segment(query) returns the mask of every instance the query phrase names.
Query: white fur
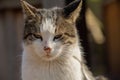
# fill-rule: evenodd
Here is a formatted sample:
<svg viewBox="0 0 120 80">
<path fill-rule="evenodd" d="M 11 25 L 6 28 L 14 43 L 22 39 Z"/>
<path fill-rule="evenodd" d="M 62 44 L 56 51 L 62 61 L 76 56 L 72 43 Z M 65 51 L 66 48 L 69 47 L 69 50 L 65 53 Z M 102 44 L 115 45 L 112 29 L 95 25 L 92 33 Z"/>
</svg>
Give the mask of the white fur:
<svg viewBox="0 0 120 80">
<path fill-rule="evenodd" d="M 63 60 L 58 59 L 57 61 L 57 59 L 52 61 L 45 61 L 40 59 L 40 57 L 37 57 L 39 56 L 35 54 L 35 50 L 34 49 L 30 49 L 29 47 L 29 49 L 26 47 L 23 54 L 22 63 L 22 79 L 25 80 L 84 80 L 82 79 L 83 77 L 81 69 L 80 71 L 81 67 L 80 63 L 71 56 L 70 56 L 66 59 L 67 58 L 63 58 Z M 80 53 L 78 49 L 79 49 L 78 47 L 74 47 L 74 49 L 72 48 L 73 51 L 71 51 L 72 55 L 74 52 L 74 54 L 79 55 Z"/>
<path fill-rule="evenodd" d="M 53 26 L 50 20 L 47 21 L 47 19 L 44 24 L 40 26 L 41 33 L 43 40 L 42 42 L 40 39 L 39 39 L 32 42 L 33 43 L 28 45 L 24 44 L 23 45 L 23 50 L 24 48 L 22 59 L 22 80 L 83 80 L 83 75 L 81 70 L 81 66 L 79 62 L 75 59 L 72 57 L 75 56 L 81 60 L 81 55 L 80 50 L 78 44 L 78 43 L 71 45 L 73 46 L 68 46 L 64 45 L 59 41 L 53 41 L 53 37 L 55 36 L 54 31 L 55 29 L 54 24 Z M 44 46 L 49 46 L 52 50 L 50 54 L 51 57 L 49 58 L 46 57 L 46 54 L 44 50 Z"/>
</svg>

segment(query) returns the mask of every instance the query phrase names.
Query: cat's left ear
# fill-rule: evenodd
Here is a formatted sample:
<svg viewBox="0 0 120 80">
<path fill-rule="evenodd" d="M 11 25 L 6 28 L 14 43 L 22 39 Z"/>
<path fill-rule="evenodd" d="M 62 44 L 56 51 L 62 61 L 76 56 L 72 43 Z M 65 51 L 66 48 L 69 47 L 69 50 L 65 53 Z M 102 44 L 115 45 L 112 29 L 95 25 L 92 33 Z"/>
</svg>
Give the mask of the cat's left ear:
<svg viewBox="0 0 120 80">
<path fill-rule="evenodd" d="M 82 7 L 82 0 L 76 0 L 74 1 L 67 6 L 63 8 L 63 14 L 64 18 L 70 22 L 74 23 L 78 17 Z"/>
<path fill-rule="evenodd" d="M 24 12 L 26 16 L 30 16 L 35 17 L 36 15 L 35 14 L 37 10 L 37 9 L 25 1 L 23 0 L 19 0 L 21 1 L 22 9 L 23 7 L 23 12 Z"/>
</svg>

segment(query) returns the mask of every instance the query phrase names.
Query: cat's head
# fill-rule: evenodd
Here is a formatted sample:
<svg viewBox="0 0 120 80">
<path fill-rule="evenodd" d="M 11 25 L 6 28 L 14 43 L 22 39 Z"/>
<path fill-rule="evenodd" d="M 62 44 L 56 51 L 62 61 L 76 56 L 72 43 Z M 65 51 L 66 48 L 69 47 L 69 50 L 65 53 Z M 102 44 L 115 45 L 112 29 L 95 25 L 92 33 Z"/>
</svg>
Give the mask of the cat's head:
<svg viewBox="0 0 120 80">
<path fill-rule="evenodd" d="M 72 2 L 72 3 L 67 6 L 63 8 L 59 8 L 45 9 L 38 9 L 32 6 L 26 2 L 22 0 L 21 2 L 23 9 L 25 17 L 24 35 L 22 36 L 24 36 L 23 40 L 24 48 L 26 51 L 29 50 L 29 52 L 33 52 L 33 53 L 38 55 L 41 59 L 46 60 L 53 60 L 60 57 L 64 57 L 71 54 L 68 54 L 72 49 L 77 44 L 78 40 L 77 32 L 75 26 L 75 22 L 78 16 L 81 9 L 82 2 L 80 0 Z"/>
</svg>

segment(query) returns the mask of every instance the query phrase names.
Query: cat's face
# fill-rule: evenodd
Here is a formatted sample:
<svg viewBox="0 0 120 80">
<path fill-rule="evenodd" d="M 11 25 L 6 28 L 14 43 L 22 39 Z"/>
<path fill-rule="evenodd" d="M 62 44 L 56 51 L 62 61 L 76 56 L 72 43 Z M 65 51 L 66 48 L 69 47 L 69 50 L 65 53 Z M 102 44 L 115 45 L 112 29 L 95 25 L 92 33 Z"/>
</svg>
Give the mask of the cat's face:
<svg viewBox="0 0 120 80">
<path fill-rule="evenodd" d="M 59 8 L 55 8 L 47 10 L 45 9 L 37 9 L 30 5 L 24 1 L 22 3 L 25 14 L 25 20 L 24 37 L 24 48 L 32 52 L 34 52 L 34 54 L 37 54 L 41 59 L 46 60 L 53 60 L 57 58 L 58 57 L 63 57 L 71 54 L 69 54 L 69 52 L 77 42 L 77 34 L 75 26 L 75 21 L 78 16 L 80 9 L 79 7 L 80 1 L 76 2 L 73 3 L 63 9 Z M 73 5 L 73 10 L 68 10 L 72 7 Z M 78 13 L 75 13 L 76 12 Z"/>
</svg>

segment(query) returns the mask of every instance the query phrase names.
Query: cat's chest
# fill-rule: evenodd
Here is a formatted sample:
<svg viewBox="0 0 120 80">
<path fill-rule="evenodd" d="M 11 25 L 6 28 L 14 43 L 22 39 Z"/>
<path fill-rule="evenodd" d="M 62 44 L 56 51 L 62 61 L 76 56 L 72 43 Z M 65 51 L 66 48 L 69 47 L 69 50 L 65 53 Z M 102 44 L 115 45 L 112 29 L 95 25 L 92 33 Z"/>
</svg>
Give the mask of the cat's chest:
<svg viewBox="0 0 120 80">
<path fill-rule="evenodd" d="M 76 60 L 72 59 L 66 62 L 62 62 L 62 63 L 58 61 L 54 62 L 55 63 L 51 62 L 47 63 L 41 63 L 39 64 L 31 63 L 25 65 L 24 63 L 22 70 L 23 70 L 22 72 L 23 80 L 81 80 L 80 77 L 81 79 L 82 75 L 80 72 L 80 65 Z"/>
</svg>

